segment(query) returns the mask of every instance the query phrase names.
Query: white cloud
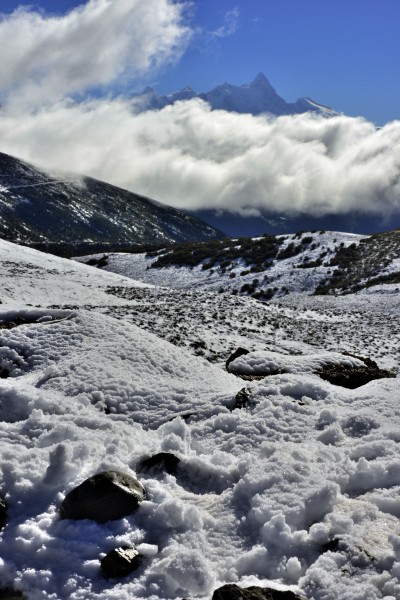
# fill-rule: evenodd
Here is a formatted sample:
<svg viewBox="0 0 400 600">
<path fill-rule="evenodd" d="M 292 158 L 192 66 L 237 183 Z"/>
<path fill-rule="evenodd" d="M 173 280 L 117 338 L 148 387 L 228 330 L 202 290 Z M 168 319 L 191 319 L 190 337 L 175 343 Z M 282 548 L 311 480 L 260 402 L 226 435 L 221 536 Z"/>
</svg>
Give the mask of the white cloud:
<svg viewBox="0 0 400 600">
<path fill-rule="evenodd" d="M 237 31 L 239 24 L 239 18 L 240 14 L 238 5 L 231 10 L 225 13 L 223 25 L 216 30 L 211 32 L 211 36 L 215 37 L 220 38 L 226 37 L 232 35 Z"/>
<path fill-rule="evenodd" d="M 389 215 L 400 210 L 400 121 L 391 122 L 379 130 L 363 119 L 340 116 L 327 120 L 310 114 L 274 118 L 213 111 L 202 101 L 181 102 L 157 112 L 149 112 L 135 115 L 128 101 L 120 99 L 110 101 L 102 100 L 72 105 L 62 101 L 50 109 L 28 113 L 3 112 L 0 121 L 1 150 L 52 169 L 64 169 L 88 174 L 180 208 L 211 208 L 226 209 L 243 213 L 266 209 L 291 213 L 303 211 L 321 215 L 333 212 L 345 213 L 351 210 Z"/>
<path fill-rule="evenodd" d="M 0 43 L 1 51 L 0 76 L 0 89 L 9 102 L 31 105 L 38 105 L 88 90 L 97 86 L 105 86 L 123 78 L 142 75 L 176 59 L 180 55 L 190 36 L 190 31 L 184 22 L 185 4 L 176 3 L 171 0 L 91 0 L 62 16 L 48 16 L 22 7 L 10 15 L 3 15 L 0 21 Z"/>
</svg>

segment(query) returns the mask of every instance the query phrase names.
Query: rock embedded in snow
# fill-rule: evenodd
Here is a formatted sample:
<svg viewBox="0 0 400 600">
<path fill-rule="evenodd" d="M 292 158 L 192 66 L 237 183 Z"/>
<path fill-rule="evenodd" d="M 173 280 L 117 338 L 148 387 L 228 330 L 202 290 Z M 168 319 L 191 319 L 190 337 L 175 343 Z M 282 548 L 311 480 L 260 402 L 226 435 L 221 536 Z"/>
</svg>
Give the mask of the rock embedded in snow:
<svg viewBox="0 0 400 600">
<path fill-rule="evenodd" d="M 232 409 L 232 410 L 236 409 L 240 409 L 244 408 L 249 404 L 250 400 L 251 393 L 249 389 L 249 388 L 244 387 L 236 394 L 235 399 L 235 403 Z"/>
<path fill-rule="evenodd" d="M 7 509 L 7 505 L 3 498 L 0 495 L 0 530 L 4 527 L 6 518 Z"/>
<path fill-rule="evenodd" d="M 124 577 L 130 574 L 140 566 L 141 560 L 141 556 L 136 548 L 128 546 L 123 546 L 110 551 L 100 562 L 103 573 L 106 577 L 115 578 Z"/>
<path fill-rule="evenodd" d="M 169 474 L 175 474 L 177 470 L 180 460 L 178 457 L 171 453 L 164 452 L 160 452 L 142 461 L 139 466 L 139 470 L 153 470 L 161 472 L 165 472 Z"/>
<path fill-rule="evenodd" d="M 270 351 L 256 351 L 239 354 L 230 364 L 229 371 L 234 374 L 246 379 L 289 373 L 313 373 L 333 384 L 352 389 L 358 388 L 375 379 L 395 377 L 390 371 L 380 369 L 375 361 L 370 359 L 344 353 L 332 352 L 324 352 L 316 354 L 293 356 Z"/>
<path fill-rule="evenodd" d="M 379 379 L 394 377 L 394 374 L 384 369 L 380 369 L 376 362 L 368 358 L 360 357 L 353 357 L 362 361 L 365 365 L 348 367 L 350 366 L 340 364 L 326 365 L 321 369 L 317 373 L 321 378 L 333 384 L 351 389 L 355 389 L 364 385 L 374 380 Z"/>
<path fill-rule="evenodd" d="M 0 600 L 27 600 L 26 596 L 23 595 L 22 592 L 18 591 L 8 588 L 7 588 L 3 590 L 0 590 Z"/>
<path fill-rule="evenodd" d="M 234 584 L 227 584 L 214 591 L 212 598 L 212 600 L 305 600 L 301 597 L 290 590 L 281 591 L 270 588 L 262 588 L 258 586 L 253 586 L 246 588 L 242 588 Z"/>
<path fill-rule="evenodd" d="M 79 519 L 90 519 L 100 523 L 121 518 L 130 514 L 136 510 L 145 496 L 145 490 L 139 481 L 129 475 L 116 471 L 105 471 L 91 477 L 67 494 L 61 506 L 60 511 L 62 518 Z"/>
<path fill-rule="evenodd" d="M 230 355 L 230 356 L 227 360 L 225 365 L 227 370 L 229 370 L 229 366 L 231 362 L 232 362 L 236 359 L 242 356 L 249 354 L 249 352 L 246 348 L 239 347 L 235 352 Z"/>
</svg>

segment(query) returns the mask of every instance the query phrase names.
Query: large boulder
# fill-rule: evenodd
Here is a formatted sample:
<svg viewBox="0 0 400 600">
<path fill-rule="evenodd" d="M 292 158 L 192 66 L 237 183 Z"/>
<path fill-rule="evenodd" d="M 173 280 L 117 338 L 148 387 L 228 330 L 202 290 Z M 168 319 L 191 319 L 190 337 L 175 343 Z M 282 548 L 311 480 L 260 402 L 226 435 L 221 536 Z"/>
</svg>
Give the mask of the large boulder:
<svg viewBox="0 0 400 600">
<path fill-rule="evenodd" d="M 290 590 L 280 591 L 269 588 L 262 588 L 257 586 L 253 586 L 246 588 L 242 588 L 234 584 L 227 584 L 214 591 L 212 598 L 212 600 L 306 600 Z"/>
<path fill-rule="evenodd" d="M 108 471 L 99 473 L 91 477 L 67 494 L 60 508 L 61 517 L 73 519 L 91 519 L 100 523 L 124 517 L 134 512 L 145 497 L 145 490 L 139 481 L 127 474 L 116 471 Z"/>
</svg>

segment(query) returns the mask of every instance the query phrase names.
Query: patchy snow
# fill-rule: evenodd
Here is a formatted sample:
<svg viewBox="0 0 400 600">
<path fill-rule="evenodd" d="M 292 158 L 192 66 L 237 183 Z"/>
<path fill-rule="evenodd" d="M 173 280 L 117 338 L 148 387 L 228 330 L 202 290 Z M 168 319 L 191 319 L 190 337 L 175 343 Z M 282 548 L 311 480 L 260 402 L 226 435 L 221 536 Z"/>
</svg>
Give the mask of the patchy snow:
<svg viewBox="0 0 400 600">
<path fill-rule="evenodd" d="M 126 277 L 0 241 L 1 306 L 0 311 L 0 368 L 9 371 L 9 378 L 0 379 L 0 490 L 9 507 L 6 524 L 0 535 L 0 589 L 10 585 L 24 592 L 29 600 L 169 600 L 187 597 L 209 600 L 215 587 L 228 582 L 300 590 L 308 600 L 395 600 L 400 597 L 400 395 L 398 378 L 376 380 L 356 390 L 335 387 L 311 372 L 318 365 L 333 360 L 359 362 L 336 353 L 346 349 L 378 359 L 393 369 L 399 363 L 399 299 L 393 294 L 333 297 L 286 296 L 278 303 L 262 304 L 250 299 L 198 289 L 194 282 L 185 290 L 143 286 Z M 59 508 L 64 495 L 90 475 L 113 468 L 138 477 L 147 490 L 147 497 L 134 515 L 105 523 L 59 519 Z M 105 580 L 98 560 L 115 547 L 137 543 L 144 558 L 140 569 L 120 580 Z M 254 352 L 238 360 L 256 367 L 259 361 L 286 372 L 248 383 L 223 370 L 223 359 L 240 344 Z M 176 474 L 139 471 L 140 461 L 158 452 L 172 452 L 182 460 Z M 192 341 L 205 342 L 204 355 L 215 353 L 216 365 L 196 355 Z M 246 387 L 246 408 L 234 408 L 236 394 Z M 181 334 L 182 348 L 160 338 Z M 21 323 L 21 316 L 26 322 L 10 329 L 1 329 L 10 322 Z"/>
<path fill-rule="evenodd" d="M 288 292 L 310 294 L 333 269 L 328 263 L 338 248 L 342 246 L 346 247 L 354 243 L 358 244 L 365 236 L 356 234 L 328 231 L 302 235 L 296 234 L 276 236 L 283 240 L 280 250 L 284 251 L 290 245 L 298 247 L 298 253 L 285 259 L 274 260 L 270 268 L 263 272 L 251 272 L 241 259 L 234 261 L 232 269 L 226 271 L 220 268 L 203 270 L 202 265 L 191 268 L 180 266 L 174 266 L 160 269 L 150 268 L 157 259 L 143 254 L 113 253 L 107 254 L 108 263 L 103 269 L 156 285 L 168 286 L 175 289 L 202 288 L 217 291 L 222 287 L 226 290 L 240 289 L 242 285 L 251 283 L 257 278 L 259 290 L 276 286 L 278 297 Z M 81 263 L 94 258 L 99 258 L 103 255 L 92 255 L 75 258 Z M 312 264 L 316 261 L 321 262 L 320 266 L 304 268 L 305 261 Z M 302 238 L 310 238 L 310 243 L 302 244 Z"/>
</svg>

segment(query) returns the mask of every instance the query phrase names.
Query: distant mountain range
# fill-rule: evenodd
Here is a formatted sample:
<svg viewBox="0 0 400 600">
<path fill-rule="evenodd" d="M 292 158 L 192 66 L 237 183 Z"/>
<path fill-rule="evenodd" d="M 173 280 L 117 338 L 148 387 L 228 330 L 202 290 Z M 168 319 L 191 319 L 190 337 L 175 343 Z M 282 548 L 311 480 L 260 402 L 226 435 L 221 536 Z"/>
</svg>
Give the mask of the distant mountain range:
<svg viewBox="0 0 400 600">
<path fill-rule="evenodd" d="M 88 177 L 66 176 L 54 177 L 25 162 L 0 152 L 0 238 L 56 252 L 64 245 L 68 254 L 72 245 L 79 252 L 94 251 L 98 248 L 118 248 L 161 243 L 168 241 L 174 242 L 202 241 L 225 238 L 225 234 L 195 217 L 176 209 L 106 183 Z"/>
<path fill-rule="evenodd" d="M 233 112 L 257 115 L 264 113 L 269 113 L 277 116 L 299 114 L 311 111 L 327 117 L 339 114 L 331 108 L 323 105 L 308 97 L 300 98 L 295 103 L 289 103 L 279 96 L 264 74 L 260 72 L 251 83 L 237 86 L 226 83 L 217 86 L 207 93 L 196 93 L 190 86 L 168 95 L 160 96 L 153 89 L 149 87 L 139 94 L 133 96 L 135 108 L 141 111 L 161 109 L 178 101 L 200 98 L 208 103 L 212 109 L 220 109 Z"/>
<path fill-rule="evenodd" d="M 252 237 L 262 235 L 266 233 L 274 235 L 316 230 L 337 231 L 360 234 L 370 234 L 388 231 L 393 229 L 400 228 L 400 213 L 394 214 L 389 217 L 384 215 L 372 214 L 353 211 L 344 214 L 334 213 L 318 216 L 311 214 L 302 213 L 290 215 L 284 213 L 261 211 L 259 216 L 253 216 L 245 217 L 228 211 L 198 210 L 191 213 L 216 228 L 221 227 L 228 236 L 233 237 L 247 236 Z"/>
</svg>

